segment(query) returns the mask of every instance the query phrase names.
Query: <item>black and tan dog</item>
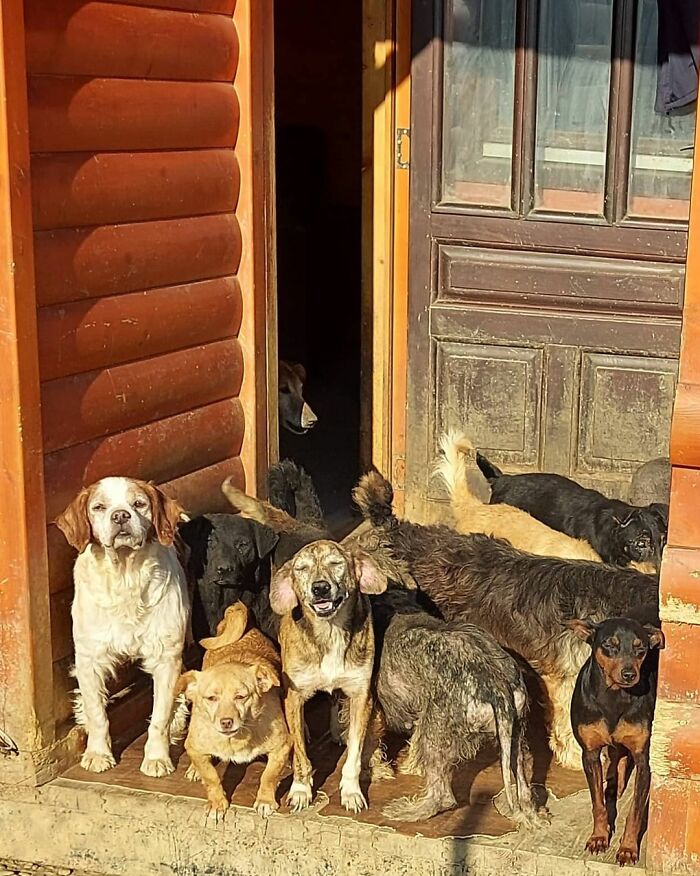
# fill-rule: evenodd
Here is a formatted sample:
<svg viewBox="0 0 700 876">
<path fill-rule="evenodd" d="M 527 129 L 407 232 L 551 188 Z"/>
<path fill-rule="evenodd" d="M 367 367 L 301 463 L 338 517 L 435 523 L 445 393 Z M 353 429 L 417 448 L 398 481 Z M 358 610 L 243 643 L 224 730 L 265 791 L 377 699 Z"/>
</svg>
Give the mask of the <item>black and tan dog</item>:
<svg viewBox="0 0 700 876">
<path fill-rule="evenodd" d="M 668 527 L 668 506 L 657 502 L 644 507 L 634 506 L 620 500 L 608 498 L 598 491 L 585 488 L 569 478 L 553 473 L 506 474 L 478 452 L 477 464 L 491 485 L 491 504 L 502 503 L 522 509 L 546 525 L 570 536 L 588 541 L 604 562 L 623 567 L 632 564 L 651 564 L 651 571 L 659 569 Z"/>
<path fill-rule="evenodd" d="M 626 618 L 611 618 L 597 624 L 581 620 L 572 621 L 569 626 L 579 637 L 591 645 L 592 653 L 579 673 L 571 705 L 571 717 L 574 734 L 582 749 L 582 758 L 592 800 L 594 826 L 585 848 L 590 852 L 597 853 L 608 849 L 616 799 L 623 793 L 629 757 L 636 768 L 634 798 L 617 855 L 619 865 L 636 863 L 638 859 L 639 838 L 647 809 L 650 785 L 649 745 L 655 702 L 658 659 L 657 650 L 665 646 L 661 629 Z M 610 761 L 607 786 L 604 790 L 601 754 L 606 747 Z"/>
<path fill-rule="evenodd" d="M 378 562 L 386 560 L 406 567 L 422 592 L 430 598 L 445 620 L 474 623 L 491 634 L 503 646 L 524 658 L 540 677 L 545 688 L 550 709 L 550 744 L 560 764 L 580 770 L 580 751 L 572 733 L 569 708 L 577 676 L 588 655 L 588 648 L 564 625 L 567 620 L 582 616 L 600 620 L 608 616 L 633 613 L 651 620 L 658 614 L 658 582 L 653 576 L 596 563 L 535 556 L 515 549 L 507 542 L 480 534 L 461 534 L 445 526 L 423 526 L 395 518 L 392 509 L 393 492 L 390 484 L 376 471 L 363 477 L 354 493 L 355 500 L 374 528 L 360 539 L 362 545 Z"/>
</svg>

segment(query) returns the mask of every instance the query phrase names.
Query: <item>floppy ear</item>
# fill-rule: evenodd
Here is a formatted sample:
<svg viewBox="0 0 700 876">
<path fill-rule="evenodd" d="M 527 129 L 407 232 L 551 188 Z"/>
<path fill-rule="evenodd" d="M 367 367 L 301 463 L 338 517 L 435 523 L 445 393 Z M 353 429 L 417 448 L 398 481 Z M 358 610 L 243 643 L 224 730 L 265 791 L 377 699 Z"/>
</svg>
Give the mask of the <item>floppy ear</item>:
<svg viewBox="0 0 700 876">
<path fill-rule="evenodd" d="M 648 510 L 659 520 L 666 529 L 668 528 L 669 516 L 669 505 L 662 503 L 653 503 L 648 506 Z"/>
<path fill-rule="evenodd" d="M 272 552 L 279 540 L 279 535 L 268 527 L 251 520 L 251 526 L 256 547 L 257 554 L 259 559 L 263 559 Z"/>
<path fill-rule="evenodd" d="M 152 510 L 152 520 L 158 541 L 165 546 L 173 545 L 177 525 L 185 511 L 177 501 L 165 495 L 160 488 L 151 482 L 141 482 L 142 489 L 148 494 Z"/>
<path fill-rule="evenodd" d="M 355 572 L 361 592 L 368 594 L 378 594 L 384 592 L 387 588 L 387 577 L 367 554 L 361 553 L 357 553 L 354 558 Z"/>
<path fill-rule="evenodd" d="M 649 624 L 645 624 L 644 627 L 649 636 L 649 643 L 651 648 L 655 648 L 661 650 L 665 648 L 665 637 L 661 629 Z"/>
<path fill-rule="evenodd" d="M 291 368 L 295 373 L 302 383 L 305 383 L 307 378 L 307 374 L 305 369 L 303 365 L 299 363 L 289 363 Z"/>
<path fill-rule="evenodd" d="M 271 608 L 278 615 L 284 615 L 289 613 L 297 606 L 298 602 L 297 597 L 294 590 L 292 576 L 292 561 L 287 561 L 273 576 L 270 585 L 270 593 L 269 595 Z"/>
<path fill-rule="evenodd" d="M 192 701 L 197 689 L 197 683 L 201 674 L 199 671 L 191 670 L 180 676 L 176 684 L 174 694 L 176 697 L 184 693 L 187 700 Z"/>
<path fill-rule="evenodd" d="M 596 624 L 588 620 L 574 619 L 565 622 L 565 626 L 575 634 L 579 638 L 585 641 L 589 642 L 596 630 Z"/>
<path fill-rule="evenodd" d="M 256 664 L 254 668 L 255 673 L 256 685 L 259 693 L 264 693 L 268 691 L 273 687 L 279 687 L 281 682 L 279 677 L 273 666 L 265 662 Z"/>
<path fill-rule="evenodd" d="M 87 508 L 90 494 L 90 487 L 83 488 L 63 513 L 56 518 L 55 523 L 64 535 L 69 544 L 80 553 L 84 550 L 91 540 L 92 534 Z"/>
</svg>

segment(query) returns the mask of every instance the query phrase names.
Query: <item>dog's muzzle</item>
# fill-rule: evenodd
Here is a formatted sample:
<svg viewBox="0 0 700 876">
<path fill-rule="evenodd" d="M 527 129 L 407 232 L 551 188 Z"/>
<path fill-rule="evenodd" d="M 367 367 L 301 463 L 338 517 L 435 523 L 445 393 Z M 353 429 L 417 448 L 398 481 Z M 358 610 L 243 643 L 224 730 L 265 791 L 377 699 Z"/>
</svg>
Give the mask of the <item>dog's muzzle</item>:
<svg viewBox="0 0 700 876">
<path fill-rule="evenodd" d="M 329 617 L 338 610 L 346 598 L 346 594 L 344 590 L 340 590 L 328 581 L 316 581 L 311 586 L 311 591 L 312 599 L 310 605 L 318 617 L 325 618 Z"/>
</svg>

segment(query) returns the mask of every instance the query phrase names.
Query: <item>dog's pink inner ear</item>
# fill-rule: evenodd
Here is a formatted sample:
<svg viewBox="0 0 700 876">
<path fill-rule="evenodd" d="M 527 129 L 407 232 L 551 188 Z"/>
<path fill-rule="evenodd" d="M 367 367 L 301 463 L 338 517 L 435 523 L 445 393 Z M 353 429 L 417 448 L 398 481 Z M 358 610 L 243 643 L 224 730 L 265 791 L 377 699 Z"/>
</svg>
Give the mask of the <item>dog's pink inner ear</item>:
<svg viewBox="0 0 700 876">
<path fill-rule="evenodd" d="M 665 646 L 665 637 L 662 630 L 651 625 L 645 625 L 645 628 L 649 636 L 650 647 L 662 650 Z"/>
<path fill-rule="evenodd" d="M 591 638 L 594 632 L 594 626 L 588 621 L 577 619 L 566 621 L 566 625 L 576 636 L 584 641 L 590 641 Z"/>
<path fill-rule="evenodd" d="M 387 588 L 387 579 L 385 574 L 381 572 L 372 560 L 365 555 L 360 555 L 355 558 L 355 564 L 356 572 L 361 592 L 368 594 L 378 594 L 384 592 Z"/>
<path fill-rule="evenodd" d="M 274 612 L 279 615 L 284 615 L 289 613 L 297 606 L 298 602 L 296 595 L 293 588 L 291 566 L 286 563 L 273 577 L 270 586 L 270 604 Z"/>
</svg>

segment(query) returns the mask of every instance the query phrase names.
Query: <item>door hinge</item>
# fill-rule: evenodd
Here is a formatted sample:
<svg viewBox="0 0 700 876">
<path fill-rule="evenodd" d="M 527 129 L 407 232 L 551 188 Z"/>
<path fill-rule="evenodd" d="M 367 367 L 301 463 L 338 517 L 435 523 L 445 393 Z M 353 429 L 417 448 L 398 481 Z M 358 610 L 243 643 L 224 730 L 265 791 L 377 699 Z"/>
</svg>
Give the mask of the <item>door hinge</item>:
<svg viewBox="0 0 700 876">
<path fill-rule="evenodd" d="M 401 169 L 408 169 L 410 165 L 410 128 L 402 128 L 396 128 L 396 166 Z"/>
</svg>

